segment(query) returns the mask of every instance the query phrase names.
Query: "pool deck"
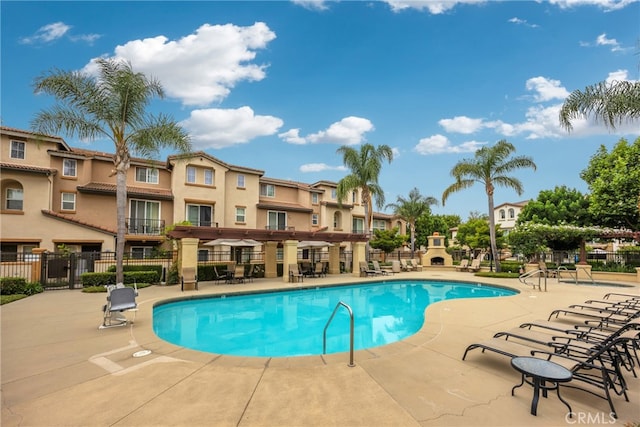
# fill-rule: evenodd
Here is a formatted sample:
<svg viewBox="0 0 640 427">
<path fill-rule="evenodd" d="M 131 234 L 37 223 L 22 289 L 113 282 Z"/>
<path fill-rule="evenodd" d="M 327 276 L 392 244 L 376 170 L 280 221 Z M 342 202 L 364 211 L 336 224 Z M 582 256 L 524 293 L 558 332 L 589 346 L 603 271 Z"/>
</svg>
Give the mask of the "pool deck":
<svg viewBox="0 0 640 427">
<path fill-rule="evenodd" d="M 184 349 L 162 341 L 152 332 L 152 307 L 155 302 L 174 297 L 305 286 L 375 280 L 379 278 L 359 279 L 345 275 L 305 279 L 304 283 L 285 284 L 281 280 L 259 279 L 247 284 L 223 285 L 201 282 L 199 291 L 180 293 L 180 286 L 155 286 L 139 290 L 139 308 L 133 326 L 99 330 L 105 294 L 88 294 L 70 290 L 45 292 L 1 307 L 2 426 L 397 426 L 524 426 L 613 425 L 607 402 L 582 391 L 563 389 L 561 394 L 573 406 L 574 419 L 567 418 L 567 410 L 553 392 L 539 401 L 537 417 L 529 414 L 533 391 L 527 384 L 511 395 L 511 389 L 521 379 L 506 357 L 474 350 L 462 361 L 465 347 L 529 320 L 546 319 L 551 310 L 590 299 L 600 299 L 608 292 L 639 294 L 639 288 L 602 287 L 561 284 L 550 278 L 548 292 L 539 292 L 521 284 L 515 279 L 479 279 L 468 273 L 425 271 L 397 274 L 393 278 L 463 280 L 508 286 L 522 291 L 518 296 L 444 301 L 427 307 L 425 326 L 417 334 L 401 342 L 355 353 L 355 367 L 348 367 L 348 353 L 296 358 L 259 358 L 223 356 Z M 619 418 L 614 425 L 640 421 L 640 379 L 627 372 L 629 402 L 618 396 L 613 396 Z M 139 350 L 151 350 L 146 357 L 132 357 Z"/>
</svg>

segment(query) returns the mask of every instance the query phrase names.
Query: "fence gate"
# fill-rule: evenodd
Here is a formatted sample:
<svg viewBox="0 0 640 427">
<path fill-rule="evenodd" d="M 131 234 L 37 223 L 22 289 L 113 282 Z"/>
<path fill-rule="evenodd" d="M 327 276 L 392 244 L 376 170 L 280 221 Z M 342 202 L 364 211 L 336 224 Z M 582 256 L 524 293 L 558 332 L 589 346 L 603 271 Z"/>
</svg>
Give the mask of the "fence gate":
<svg viewBox="0 0 640 427">
<path fill-rule="evenodd" d="M 80 276 L 76 274 L 77 256 L 75 253 L 50 253 L 46 252 L 42 254 L 40 279 L 42 287 L 46 290 L 63 289 L 72 289 L 76 288 L 77 278 Z"/>
</svg>

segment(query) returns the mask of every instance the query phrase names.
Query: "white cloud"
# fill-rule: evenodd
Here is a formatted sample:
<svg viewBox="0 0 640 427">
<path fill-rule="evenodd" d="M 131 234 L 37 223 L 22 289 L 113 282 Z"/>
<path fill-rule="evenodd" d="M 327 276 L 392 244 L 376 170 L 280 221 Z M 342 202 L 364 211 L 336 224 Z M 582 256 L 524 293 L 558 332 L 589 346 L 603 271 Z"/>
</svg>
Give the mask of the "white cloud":
<svg viewBox="0 0 640 427">
<path fill-rule="evenodd" d="M 347 170 L 345 166 L 330 166 L 324 163 L 310 163 L 308 164 L 304 164 L 300 166 L 299 170 L 304 173 L 321 172 L 331 170 L 337 170 L 342 171 Z"/>
<path fill-rule="evenodd" d="M 420 154 L 425 155 L 448 153 L 457 153 L 474 152 L 486 143 L 474 141 L 465 142 L 459 145 L 452 145 L 447 137 L 439 134 L 426 138 L 422 138 L 414 148 L 414 150 Z"/>
<path fill-rule="evenodd" d="M 327 10 L 328 8 L 327 4 L 328 2 L 324 0 L 292 0 L 293 3 L 303 7 L 310 10 Z"/>
<path fill-rule="evenodd" d="M 334 143 L 342 145 L 355 145 L 365 141 L 365 133 L 373 130 L 375 126 L 367 119 L 358 117 L 350 116 L 332 124 L 325 130 L 302 137 L 299 134 L 299 129 L 291 129 L 283 133 L 279 134 L 280 138 L 289 143 L 295 144 L 318 143 Z"/>
<path fill-rule="evenodd" d="M 440 125 L 448 132 L 467 134 L 470 134 L 475 132 L 482 128 L 482 119 L 475 119 L 464 116 L 457 116 L 452 119 L 442 119 L 437 123 Z"/>
<path fill-rule="evenodd" d="M 616 39 L 609 39 L 606 37 L 606 33 L 603 33 L 596 38 L 596 45 L 601 46 L 612 46 L 610 51 L 616 52 L 614 51 L 619 51 L 623 50 L 620 46 Z"/>
<path fill-rule="evenodd" d="M 626 70 L 621 70 L 623 69 L 612 72 L 611 71 L 606 79 L 607 82 L 610 83 L 614 81 L 635 81 L 628 78 L 628 71 Z"/>
<path fill-rule="evenodd" d="M 583 6 L 596 6 L 601 8 L 606 11 L 618 10 L 638 1 L 639 0 L 549 0 L 549 3 L 554 4 L 562 8 L 567 8 Z"/>
<path fill-rule="evenodd" d="M 519 25 L 521 25 L 532 28 L 536 28 L 540 27 L 536 24 L 529 24 L 527 20 L 521 19 L 517 17 L 514 17 L 510 19 L 509 18 L 508 22 L 513 23 Z"/>
<path fill-rule="evenodd" d="M 564 99 L 570 94 L 561 84 L 559 80 L 554 80 L 543 77 L 534 77 L 526 81 L 526 90 L 537 92 L 533 97 L 536 102 L 543 102 L 555 99 Z"/>
<path fill-rule="evenodd" d="M 191 135 L 194 148 L 200 149 L 215 148 L 221 148 L 247 142 L 253 138 L 275 134 L 284 122 L 277 117 L 256 115 L 250 107 L 245 106 L 237 109 L 217 109 L 217 108 L 193 110 L 188 118 L 180 123 Z"/>
<path fill-rule="evenodd" d="M 62 22 L 55 22 L 41 27 L 31 36 L 22 38 L 21 42 L 25 44 L 29 44 L 41 42 L 46 43 L 62 38 L 72 27 Z"/>
<path fill-rule="evenodd" d="M 478 4 L 485 3 L 487 0 L 442 0 L 444 1 L 431 0 L 427 1 L 423 0 L 384 0 L 389 5 L 394 12 L 398 12 L 407 9 L 416 9 L 420 11 L 426 10 L 432 14 L 441 14 L 453 8 L 459 4 Z"/>
<path fill-rule="evenodd" d="M 214 25 L 204 24 L 193 33 L 176 40 L 171 40 L 161 35 L 155 37 L 130 41 L 115 48 L 115 57 L 130 61 L 135 70 L 158 78 L 168 96 L 180 99 L 184 105 L 199 106 L 207 106 L 214 102 L 219 102 L 226 98 L 234 86 L 241 81 L 258 81 L 265 78 L 265 66 L 252 63 L 256 56 L 256 51 L 264 48 L 277 36 L 264 23 L 258 22 L 250 26 L 242 27 L 230 24 L 222 25 Z M 92 62 L 85 67 L 85 71 L 95 71 L 95 66 Z"/>
</svg>

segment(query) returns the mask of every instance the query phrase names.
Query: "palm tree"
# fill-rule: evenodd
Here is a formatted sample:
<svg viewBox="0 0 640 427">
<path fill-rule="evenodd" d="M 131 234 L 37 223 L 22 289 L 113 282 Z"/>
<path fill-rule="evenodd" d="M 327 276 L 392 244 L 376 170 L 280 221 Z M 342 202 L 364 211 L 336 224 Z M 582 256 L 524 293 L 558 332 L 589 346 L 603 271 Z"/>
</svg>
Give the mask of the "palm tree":
<svg viewBox="0 0 640 427">
<path fill-rule="evenodd" d="M 112 59 L 101 59 L 97 61 L 99 72 L 97 77 L 78 71 L 64 71 L 55 69 L 45 73 L 35 79 L 34 92 L 51 95 L 59 102 L 49 109 L 40 111 L 32 121 L 31 126 L 37 132 L 43 134 L 58 135 L 62 132 L 70 136 L 88 140 L 108 137 L 115 145 L 114 161 L 116 178 L 117 229 L 116 252 L 116 279 L 118 283 L 123 282 L 123 262 L 125 238 L 125 212 L 127 196 L 126 181 L 132 153 L 148 158 L 158 155 L 161 148 L 168 147 L 187 153 L 192 147 L 187 133 L 167 115 L 152 116 L 146 113 L 145 109 L 154 97 L 164 98 L 164 92 L 159 82 L 140 73 L 135 73 L 129 63 Z"/>
<path fill-rule="evenodd" d="M 457 181 L 444 190 L 442 197 L 443 207 L 447 198 L 453 193 L 470 187 L 477 182 L 483 184 L 488 198 L 488 208 L 491 250 L 494 257 L 497 253 L 496 234 L 493 193 L 496 185 L 514 189 L 520 196 L 523 191 L 522 183 L 517 179 L 505 174 L 517 169 L 528 168 L 536 169 L 536 165 L 530 157 L 526 156 L 509 157 L 515 150 L 514 146 L 505 140 L 500 140 L 492 147 L 484 147 L 476 151 L 474 159 L 464 159 L 456 164 L 451 170 L 451 174 Z M 499 257 L 495 259 L 497 272 L 500 271 Z"/>
<path fill-rule="evenodd" d="M 338 183 L 336 193 L 338 200 L 340 204 L 353 190 L 360 190 L 365 213 L 365 226 L 368 234 L 371 236 L 371 227 L 372 201 L 375 197 L 376 205 L 380 210 L 384 205 L 384 192 L 378 183 L 379 176 L 382 166 L 383 161 L 386 160 L 390 163 L 393 159 L 393 153 L 391 148 L 386 145 L 381 145 L 377 147 L 367 143 L 361 146 L 359 152 L 350 146 L 343 146 L 337 149 L 337 153 L 343 155 L 343 163 L 351 170 L 350 174 L 342 178 Z M 369 252 L 367 243 L 367 257 Z"/>
<path fill-rule="evenodd" d="M 573 129 L 571 120 L 583 117 L 592 116 L 596 122 L 601 121 L 607 127 L 613 129 L 624 122 L 640 118 L 640 81 L 616 81 L 612 82 L 602 82 L 586 87 L 584 91 L 576 90 L 567 97 L 562 106 L 559 115 L 560 125 L 569 131 Z"/>
<path fill-rule="evenodd" d="M 418 218 L 430 211 L 430 205 L 437 205 L 438 201 L 434 197 L 428 196 L 422 196 L 417 188 L 413 188 L 409 193 L 408 199 L 398 195 L 396 203 L 391 203 L 386 206 L 394 209 L 394 214 L 396 215 L 408 223 L 411 231 L 411 258 L 414 258 L 415 244 L 415 225 Z"/>
</svg>

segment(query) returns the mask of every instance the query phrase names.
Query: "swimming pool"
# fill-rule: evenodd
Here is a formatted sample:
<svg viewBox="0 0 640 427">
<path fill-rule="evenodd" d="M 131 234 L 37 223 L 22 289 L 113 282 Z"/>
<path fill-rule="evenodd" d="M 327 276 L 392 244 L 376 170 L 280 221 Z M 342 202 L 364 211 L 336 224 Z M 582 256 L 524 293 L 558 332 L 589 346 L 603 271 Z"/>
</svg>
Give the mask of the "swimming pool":
<svg viewBox="0 0 640 427">
<path fill-rule="evenodd" d="M 162 339 L 177 345 L 206 352 L 239 356 L 284 357 L 323 354 L 323 331 L 336 305 L 341 301 L 350 306 L 353 311 L 355 322 L 354 346 L 356 350 L 380 346 L 401 340 L 416 333 L 423 326 L 425 308 L 430 304 L 447 299 L 493 297 L 515 295 L 518 291 L 492 286 L 460 282 L 413 280 L 396 281 L 391 280 L 344 286 L 300 289 L 267 293 L 196 298 L 157 304 L 153 311 L 153 331 Z M 347 309 L 339 309 L 327 330 L 326 353 L 349 352 L 349 317 Z"/>
</svg>

